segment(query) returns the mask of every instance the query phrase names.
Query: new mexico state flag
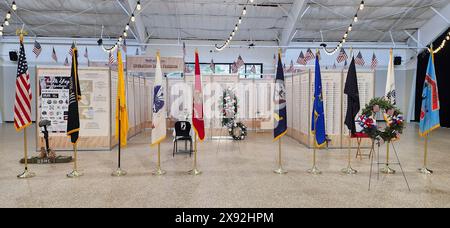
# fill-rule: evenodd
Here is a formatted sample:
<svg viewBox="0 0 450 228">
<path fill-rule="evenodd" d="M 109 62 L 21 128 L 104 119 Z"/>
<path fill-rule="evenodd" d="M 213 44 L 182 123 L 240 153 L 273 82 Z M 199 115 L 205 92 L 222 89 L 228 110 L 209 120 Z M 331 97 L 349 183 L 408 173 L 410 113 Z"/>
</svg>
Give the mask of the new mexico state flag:
<svg viewBox="0 0 450 228">
<path fill-rule="evenodd" d="M 118 85 L 117 92 L 116 115 L 116 123 L 115 132 L 116 140 L 120 134 L 121 146 L 127 146 L 127 135 L 129 127 L 128 122 L 128 115 L 126 103 L 126 97 L 124 77 L 124 71 L 122 58 L 121 53 L 119 48 L 117 55 L 118 63 Z M 120 133 L 119 130 L 119 116 L 120 118 Z"/>
</svg>

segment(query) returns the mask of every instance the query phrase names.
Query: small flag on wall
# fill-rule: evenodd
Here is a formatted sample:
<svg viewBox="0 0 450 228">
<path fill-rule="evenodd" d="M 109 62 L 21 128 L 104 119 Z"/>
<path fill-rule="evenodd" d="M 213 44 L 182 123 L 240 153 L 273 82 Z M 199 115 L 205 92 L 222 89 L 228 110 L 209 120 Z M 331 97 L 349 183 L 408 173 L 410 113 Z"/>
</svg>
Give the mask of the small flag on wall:
<svg viewBox="0 0 450 228">
<path fill-rule="evenodd" d="M 139 48 L 136 48 L 135 56 L 136 54 L 136 56 L 140 55 L 139 52 Z"/>
<path fill-rule="evenodd" d="M 87 59 L 89 59 L 88 50 L 86 46 L 85 51 L 84 57 Z"/>
<path fill-rule="evenodd" d="M 297 63 L 301 65 L 307 65 L 307 62 L 304 55 L 303 51 L 301 51 L 297 60 Z"/>
<path fill-rule="evenodd" d="M 122 47 L 122 51 L 123 49 L 125 56 L 127 53 L 127 46 L 126 39 L 124 39 Z"/>
<path fill-rule="evenodd" d="M 305 56 L 305 61 L 308 62 L 316 58 L 315 57 L 315 56 L 311 49 L 308 49 Z"/>
<path fill-rule="evenodd" d="M 113 55 L 111 51 L 109 54 L 109 64 L 110 66 L 114 64 L 115 60 Z"/>
<path fill-rule="evenodd" d="M 38 58 L 42 51 L 42 48 L 39 42 L 37 41 L 35 41 L 33 51 L 34 54 L 35 52 L 36 58 Z"/>
<path fill-rule="evenodd" d="M 361 52 L 359 50 L 359 52 L 356 58 L 355 59 L 355 64 L 358 65 L 363 66 L 365 65 L 365 61 L 363 57 Z"/>
<path fill-rule="evenodd" d="M 75 43 L 73 42 L 71 47 L 69 51 L 69 54 L 72 58 L 73 54 L 73 50 L 75 47 Z"/>
<path fill-rule="evenodd" d="M 378 64 L 378 60 L 374 52 L 373 55 L 371 65 L 372 70 L 375 70 L 377 68 Z"/>
<path fill-rule="evenodd" d="M 56 62 L 58 62 L 58 60 L 56 52 L 54 47 L 53 46 L 52 55 L 52 59 Z"/>
<path fill-rule="evenodd" d="M 236 65 L 237 69 L 238 69 L 245 65 L 245 62 L 244 62 L 242 57 L 239 55 L 237 61 L 236 60 Z"/>
<path fill-rule="evenodd" d="M 64 62 L 64 66 L 69 66 L 69 62 L 68 57 L 66 57 Z"/>
<path fill-rule="evenodd" d="M 211 59 L 210 68 L 213 73 L 215 73 L 215 64 L 213 60 L 214 59 Z"/>
<path fill-rule="evenodd" d="M 253 65 L 250 71 L 251 73 L 256 74 L 256 67 L 257 66 Z"/>
<path fill-rule="evenodd" d="M 341 50 L 336 60 L 338 63 L 343 63 L 341 62 L 347 61 L 348 57 L 344 49 L 341 49 Z"/>
</svg>

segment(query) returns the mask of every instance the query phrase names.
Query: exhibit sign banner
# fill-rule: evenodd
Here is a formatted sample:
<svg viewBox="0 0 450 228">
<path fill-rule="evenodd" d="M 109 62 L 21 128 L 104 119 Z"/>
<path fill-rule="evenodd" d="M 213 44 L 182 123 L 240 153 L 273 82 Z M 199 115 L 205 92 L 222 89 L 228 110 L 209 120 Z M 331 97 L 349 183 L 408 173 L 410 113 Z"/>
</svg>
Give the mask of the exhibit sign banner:
<svg viewBox="0 0 450 228">
<path fill-rule="evenodd" d="M 79 68 L 79 78 L 82 97 L 79 103 L 80 123 L 80 137 L 79 148 L 85 150 L 90 149 L 94 150 L 103 149 L 108 149 L 110 146 L 110 83 L 111 85 L 109 69 L 105 68 Z M 50 133 L 51 142 L 54 149 L 58 150 L 71 149 L 70 143 L 66 136 L 69 96 L 70 68 L 66 67 L 38 67 L 36 71 L 37 76 L 36 78 L 38 99 L 36 100 L 37 104 L 37 121 L 46 120 L 51 120 L 51 125 L 48 129 Z M 38 148 L 42 147 L 41 139 L 37 140 Z M 38 134 L 39 137 L 43 136 Z"/>
<path fill-rule="evenodd" d="M 151 73 L 155 73 L 156 65 L 156 57 L 152 56 L 127 56 L 127 73 L 138 72 Z M 184 62 L 182 57 L 161 57 L 161 68 L 163 73 L 183 72 L 184 67 Z"/>
</svg>

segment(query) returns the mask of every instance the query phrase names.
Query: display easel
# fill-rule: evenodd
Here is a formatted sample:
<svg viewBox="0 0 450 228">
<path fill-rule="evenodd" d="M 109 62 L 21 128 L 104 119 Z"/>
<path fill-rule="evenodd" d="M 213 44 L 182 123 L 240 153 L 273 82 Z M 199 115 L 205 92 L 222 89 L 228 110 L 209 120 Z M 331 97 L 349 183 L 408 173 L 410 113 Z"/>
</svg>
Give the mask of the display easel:
<svg viewBox="0 0 450 228">
<path fill-rule="evenodd" d="M 381 173 L 382 173 L 380 169 L 380 165 L 384 165 L 389 168 L 389 165 L 398 165 L 400 168 L 404 179 L 409 191 L 411 191 L 411 189 L 404 171 L 402 166 L 397 152 L 393 142 L 392 141 L 387 143 L 387 148 L 388 152 L 391 146 L 397 159 L 397 162 L 392 163 L 387 160 L 387 162 L 380 162 L 380 144 L 378 144 L 377 155 L 377 162 L 375 163 L 377 166 L 377 181 L 379 180 L 380 174 Z M 372 156 L 371 159 L 371 163 L 369 179 L 369 185 L 368 189 L 370 192 L 371 188 L 371 183 L 373 171 L 374 160 L 374 156 Z M 385 173 L 388 174 L 394 174 L 395 172 L 393 173 Z"/>
</svg>

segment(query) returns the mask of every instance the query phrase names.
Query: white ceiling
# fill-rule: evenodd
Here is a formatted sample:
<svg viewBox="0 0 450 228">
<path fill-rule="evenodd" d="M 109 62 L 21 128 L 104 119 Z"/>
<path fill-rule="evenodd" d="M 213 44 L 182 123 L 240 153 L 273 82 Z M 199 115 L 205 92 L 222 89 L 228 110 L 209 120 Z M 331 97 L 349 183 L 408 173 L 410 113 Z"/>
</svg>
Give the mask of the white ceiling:
<svg viewBox="0 0 450 228">
<path fill-rule="evenodd" d="M 116 37 L 121 34 L 126 23 L 129 18 L 123 7 L 130 12 L 130 5 L 134 7 L 137 0 L 19 0 L 17 15 L 13 15 L 11 26 L 5 28 L 5 35 L 14 35 L 16 30 L 25 23 L 30 36 L 99 38 L 103 24 L 105 37 Z M 138 20 L 144 30 L 140 32 L 147 38 L 158 39 L 223 40 L 228 37 L 241 12 L 246 0 L 141 0 L 143 9 Z M 360 21 L 354 26 L 354 30 L 349 37 L 349 41 L 391 41 L 389 31 L 391 31 L 396 42 L 405 42 L 408 38 L 404 30 L 414 32 L 436 14 L 430 9 L 430 5 L 438 10 L 450 4 L 450 0 L 366 0 L 366 9 L 359 14 Z M 321 32 L 325 41 L 337 41 L 341 39 L 346 27 L 350 24 L 359 4 L 360 0 L 306 0 L 302 12 L 309 6 L 303 18 L 299 18 L 294 28 L 296 31 L 292 41 L 322 41 Z M 293 8 L 294 0 L 255 0 L 256 5 L 248 6 L 248 12 L 234 40 L 273 41 L 279 40 L 288 23 L 288 16 Z M 1 15 L 5 15 L 12 0 L 0 0 L 0 7 Z M 133 27 L 133 32 L 139 36 L 139 28 Z"/>
</svg>

